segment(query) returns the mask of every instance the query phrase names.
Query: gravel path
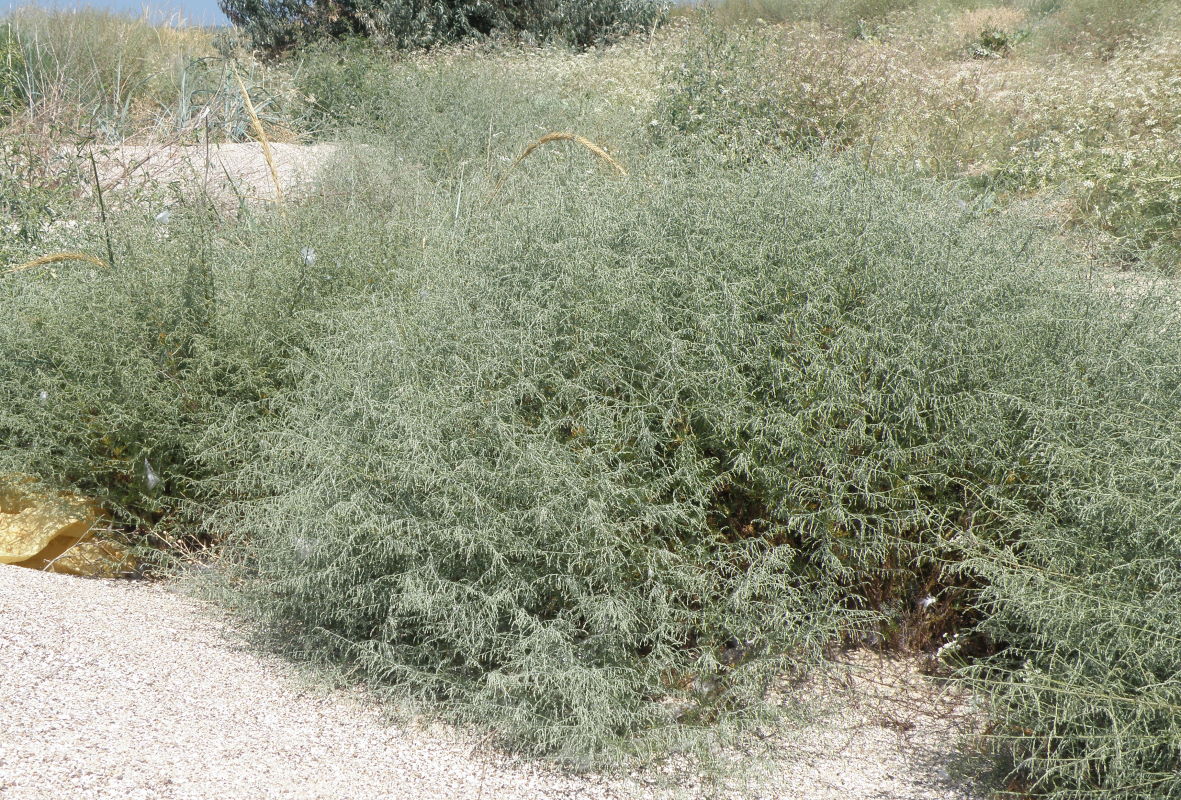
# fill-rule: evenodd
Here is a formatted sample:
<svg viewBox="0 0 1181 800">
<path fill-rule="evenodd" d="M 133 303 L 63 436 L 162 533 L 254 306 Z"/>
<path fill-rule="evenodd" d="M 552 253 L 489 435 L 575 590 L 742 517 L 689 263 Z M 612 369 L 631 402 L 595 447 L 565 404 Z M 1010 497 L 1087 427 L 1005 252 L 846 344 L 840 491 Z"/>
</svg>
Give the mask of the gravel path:
<svg viewBox="0 0 1181 800">
<path fill-rule="evenodd" d="M 104 193 L 144 192 L 181 184 L 190 192 L 195 186 L 232 206 L 238 197 L 251 201 L 272 201 L 275 197 L 275 188 L 261 145 L 255 142 L 209 145 L 136 145 L 124 144 L 99 148 L 95 152 L 97 167 Z M 270 147 L 276 174 L 288 200 L 298 196 L 310 186 L 318 170 L 338 152 L 338 145 L 327 143 L 305 145 L 290 143 L 271 143 Z"/>
<path fill-rule="evenodd" d="M 776 746 L 789 756 L 764 779 L 738 790 L 677 779 L 675 790 L 643 777 L 610 780 L 564 774 L 498 754 L 443 726 L 419 729 L 389 726 L 360 693 L 312 688 L 290 664 L 247 648 L 224 613 L 160 585 L 85 579 L 0 565 L 0 798 L 7 800 L 264 800 L 275 798 L 310 800 L 494 800 L 566 798 L 744 797 L 792 800 L 949 800 L 973 797 L 949 783 L 946 771 L 963 704 L 937 696 L 903 663 L 853 658 L 840 685 L 848 693 L 846 710 L 819 725 L 801 729 Z"/>
</svg>

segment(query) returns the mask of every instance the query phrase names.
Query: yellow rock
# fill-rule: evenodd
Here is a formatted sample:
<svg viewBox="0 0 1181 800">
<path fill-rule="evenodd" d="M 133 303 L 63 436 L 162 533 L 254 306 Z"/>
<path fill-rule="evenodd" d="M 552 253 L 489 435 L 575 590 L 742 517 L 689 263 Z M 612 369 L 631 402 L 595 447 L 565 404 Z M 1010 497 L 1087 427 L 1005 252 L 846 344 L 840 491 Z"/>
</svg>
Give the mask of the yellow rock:
<svg viewBox="0 0 1181 800">
<path fill-rule="evenodd" d="M 117 578 L 125 576 L 135 568 L 135 562 L 124 548 L 111 541 L 92 539 L 77 542 L 62 554 L 53 559 L 49 566 L 51 571 L 88 577 Z"/>
<path fill-rule="evenodd" d="M 97 516 L 85 501 L 69 497 L 38 496 L 27 494 L 17 502 L 5 504 L 11 509 L 0 515 L 0 563 L 20 563 L 36 556 L 52 546 L 60 552 L 86 535 L 97 520 Z"/>
<path fill-rule="evenodd" d="M 114 543 L 94 539 L 92 532 L 101 517 L 101 510 L 89 499 L 67 493 L 49 494 L 35 491 L 32 487 L 35 481 L 27 476 L 10 475 L 0 478 L 0 562 L 38 569 L 97 577 L 113 577 L 130 571 L 133 567 L 125 550 Z"/>
</svg>

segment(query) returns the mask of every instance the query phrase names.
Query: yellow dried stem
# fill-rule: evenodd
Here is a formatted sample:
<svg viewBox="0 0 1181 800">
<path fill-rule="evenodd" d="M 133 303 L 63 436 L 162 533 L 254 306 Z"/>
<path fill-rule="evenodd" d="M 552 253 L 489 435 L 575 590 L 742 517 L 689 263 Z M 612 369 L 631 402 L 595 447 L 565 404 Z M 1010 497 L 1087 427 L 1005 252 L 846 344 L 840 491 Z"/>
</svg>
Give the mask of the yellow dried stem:
<svg viewBox="0 0 1181 800">
<path fill-rule="evenodd" d="M 284 198 L 280 182 L 274 162 L 268 139 L 258 117 L 248 91 L 239 73 L 235 70 L 234 75 L 244 101 L 245 107 L 259 141 L 274 185 L 276 198 L 280 209 L 284 210 Z"/>
<path fill-rule="evenodd" d="M 3 271 L 0 275 L 6 275 L 54 263 L 66 261 L 82 261 L 104 268 L 108 266 L 106 262 L 99 258 L 80 252 L 60 252 L 45 255 Z"/>
<path fill-rule="evenodd" d="M 626 169 L 604 149 L 582 136 L 567 132 L 551 132 L 528 145 L 508 169 L 491 193 L 490 198 L 498 193 L 514 170 L 530 155 L 544 144 L 555 141 L 572 141 L 584 147 L 600 159 L 608 163 L 622 176 L 628 176 Z"/>
</svg>

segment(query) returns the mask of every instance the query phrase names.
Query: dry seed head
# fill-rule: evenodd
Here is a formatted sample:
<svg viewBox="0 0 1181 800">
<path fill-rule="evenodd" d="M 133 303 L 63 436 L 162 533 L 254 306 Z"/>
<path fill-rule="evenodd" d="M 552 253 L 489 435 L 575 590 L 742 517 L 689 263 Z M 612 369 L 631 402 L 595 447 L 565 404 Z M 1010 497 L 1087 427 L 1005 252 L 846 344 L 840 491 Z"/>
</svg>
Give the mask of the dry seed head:
<svg viewBox="0 0 1181 800">
<path fill-rule="evenodd" d="M 103 260 L 85 253 L 77 252 L 59 252 L 45 255 L 3 271 L 0 275 L 6 275 L 54 263 L 65 261 L 84 261 L 100 267 L 108 267 L 107 263 Z"/>
<path fill-rule="evenodd" d="M 555 141 L 572 141 L 584 147 L 600 159 L 608 163 L 622 176 L 628 176 L 626 169 L 604 149 L 582 136 L 567 132 L 552 132 L 529 144 L 508 169 L 491 193 L 490 198 L 497 194 L 513 171 L 530 155 L 541 146 L 547 143 Z"/>
<path fill-rule="evenodd" d="M 283 193 L 272 155 L 267 136 L 258 117 L 246 86 L 239 73 L 235 70 L 234 75 L 244 102 L 245 107 L 256 133 L 275 188 L 276 199 L 282 212 L 285 213 Z"/>
</svg>

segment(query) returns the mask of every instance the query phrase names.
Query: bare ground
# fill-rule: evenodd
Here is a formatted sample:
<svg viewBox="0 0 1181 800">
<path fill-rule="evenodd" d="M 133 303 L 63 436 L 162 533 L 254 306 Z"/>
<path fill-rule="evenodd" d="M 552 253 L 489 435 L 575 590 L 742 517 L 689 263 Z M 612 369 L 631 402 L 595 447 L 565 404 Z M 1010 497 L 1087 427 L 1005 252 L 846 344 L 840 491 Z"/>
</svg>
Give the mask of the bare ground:
<svg viewBox="0 0 1181 800">
<path fill-rule="evenodd" d="M 978 796 L 954 779 L 956 737 L 973 726 L 964 698 L 945 692 L 918 673 L 915 662 L 854 652 L 834 676 L 804 689 L 832 706 L 833 713 L 775 738 L 772 761 L 733 786 L 667 770 L 614 778 L 569 774 L 502 754 L 470 735 L 442 725 L 395 724 L 359 691 L 316 688 L 289 663 L 247 647 L 236 623 L 221 610 L 180 594 L 168 585 L 78 578 L 0 565 L 0 796 L 8 800 L 83 800 L 105 798 L 166 800 L 295 798 L 311 800 L 490 799 L 604 798 L 765 798 L 769 800 L 971 800 Z"/>
<path fill-rule="evenodd" d="M 104 192 L 124 193 L 140 191 L 156 191 L 173 186 L 184 187 L 185 192 L 202 191 L 223 202 L 235 202 L 239 199 L 249 202 L 272 201 L 276 198 L 275 185 L 261 144 L 256 142 L 202 145 L 122 145 L 99 148 L 95 153 L 100 182 Z M 296 197 L 309 188 L 317 171 L 339 150 L 338 145 L 327 143 L 304 145 L 292 143 L 270 143 L 270 152 L 280 189 L 285 197 Z"/>
</svg>

